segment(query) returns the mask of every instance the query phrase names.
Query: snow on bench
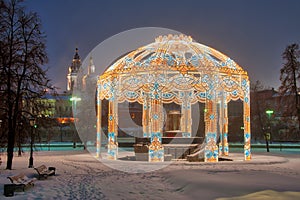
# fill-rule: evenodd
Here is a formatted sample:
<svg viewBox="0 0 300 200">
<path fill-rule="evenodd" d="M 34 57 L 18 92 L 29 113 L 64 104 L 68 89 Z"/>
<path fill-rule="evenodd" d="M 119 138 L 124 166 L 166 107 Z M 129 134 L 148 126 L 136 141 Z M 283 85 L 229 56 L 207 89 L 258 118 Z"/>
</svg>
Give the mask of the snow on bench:
<svg viewBox="0 0 300 200">
<path fill-rule="evenodd" d="M 26 175 L 22 174 L 17 174 L 19 175 L 11 176 L 7 177 L 11 182 L 14 186 L 14 188 L 20 188 L 24 191 L 26 186 L 34 186 L 34 181 L 38 180 L 35 178 L 28 178 Z"/>
<path fill-rule="evenodd" d="M 44 178 L 46 179 L 49 175 L 50 176 L 55 175 L 55 169 L 54 167 L 50 167 L 47 169 L 48 168 L 44 165 L 41 165 L 41 166 L 34 168 L 38 173 L 38 177 L 39 179 Z"/>
</svg>

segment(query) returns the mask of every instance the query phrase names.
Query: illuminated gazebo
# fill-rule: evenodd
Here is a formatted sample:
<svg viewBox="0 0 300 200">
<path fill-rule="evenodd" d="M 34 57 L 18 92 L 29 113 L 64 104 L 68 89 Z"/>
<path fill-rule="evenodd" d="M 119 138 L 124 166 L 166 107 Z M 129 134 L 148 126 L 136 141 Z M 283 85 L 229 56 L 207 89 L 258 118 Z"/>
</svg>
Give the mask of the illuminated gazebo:
<svg viewBox="0 0 300 200">
<path fill-rule="evenodd" d="M 149 137 L 151 143 L 149 147 L 149 161 L 164 161 L 164 149 L 162 143 L 162 136 L 164 116 L 163 109 L 163 104 L 175 103 L 181 106 L 180 125 L 180 130 L 182 133 L 182 137 L 191 137 L 192 133 L 192 117 L 191 112 L 192 104 L 200 102 L 205 104 L 205 139 L 204 158 L 205 162 L 217 162 L 219 155 L 228 155 L 228 111 L 227 106 L 230 101 L 239 99 L 243 101 L 244 141 L 244 156 L 245 160 L 251 160 L 250 141 L 250 85 L 247 73 L 236 63 L 225 55 L 214 49 L 196 42 L 190 36 L 180 35 L 168 35 L 155 38 L 155 42 L 139 48 L 129 53 L 115 62 L 97 79 L 97 157 L 100 153 L 101 113 L 101 103 L 103 99 L 107 99 L 109 103 L 108 114 L 108 159 L 117 159 L 118 143 L 117 144 L 118 126 L 118 104 L 125 101 L 132 102 L 137 102 L 143 105 L 143 137 Z"/>
</svg>

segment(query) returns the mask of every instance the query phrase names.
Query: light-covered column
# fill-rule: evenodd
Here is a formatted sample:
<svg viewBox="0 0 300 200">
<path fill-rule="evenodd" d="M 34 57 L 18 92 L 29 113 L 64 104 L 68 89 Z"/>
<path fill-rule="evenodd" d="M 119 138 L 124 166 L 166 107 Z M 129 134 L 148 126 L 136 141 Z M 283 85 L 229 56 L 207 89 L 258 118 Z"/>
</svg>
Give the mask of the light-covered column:
<svg viewBox="0 0 300 200">
<path fill-rule="evenodd" d="M 205 111 L 206 111 L 205 124 L 206 124 L 205 131 L 205 145 L 204 161 L 207 162 L 218 162 L 218 155 L 217 136 L 217 103 L 213 100 L 215 99 L 208 99 L 205 106 L 206 106 Z"/>
<path fill-rule="evenodd" d="M 101 157 L 101 128 L 102 112 L 101 114 L 102 109 L 101 94 L 101 86 L 102 85 L 98 84 L 97 93 L 97 121 L 96 119 L 97 125 L 96 124 L 97 129 L 96 146 L 96 157 L 99 158 Z"/>
<path fill-rule="evenodd" d="M 151 99 L 151 110 L 150 114 L 151 118 L 150 129 L 150 139 L 151 143 L 149 147 L 149 162 L 163 162 L 164 160 L 164 149 L 162 145 L 162 138 L 163 118 L 163 107 L 162 102 L 157 98 L 155 97 Z"/>
<path fill-rule="evenodd" d="M 150 135 L 150 130 L 149 132 L 150 126 L 150 108 L 151 108 L 149 96 L 150 95 L 146 94 L 144 95 L 143 106 L 143 117 L 142 121 L 143 127 L 143 137 L 149 137 Z"/>
<path fill-rule="evenodd" d="M 243 106 L 243 113 L 244 131 L 244 160 L 251 160 L 252 155 L 251 154 L 251 138 L 250 119 L 250 83 L 247 76 L 244 76 L 241 82 L 242 89 L 244 93 Z"/>
<path fill-rule="evenodd" d="M 182 112 L 181 121 L 181 125 L 182 137 L 191 137 L 192 122 L 191 109 L 190 95 L 188 94 L 191 92 L 182 92 L 183 97 L 182 97 L 181 114 Z"/>
<path fill-rule="evenodd" d="M 113 97 L 109 99 L 109 103 L 108 122 L 108 159 L 115 160 L 117 159 L 118 149 L 117 137 L 118 133 L 118 104 L 116 96 L 115 97 L 115 93 Z"/>
<path fill-rule="evenodd" d="M 244 98 L 243 106 L 244 114 L 243 121 L 244 119 L 244 159 L 247 160 L 251 160 L 251 138 L 250 121 L 250 101 L 249 94 L 247 94 Z"/>
<path fill-rule="evenodd" d="M 223 141 L 223 155 L 227 156 L 229 155 L 229 151 L 228 136 L 228 105 L 225 97 L 224 108 L 223 107 L 224 117 L 223 119 L 224 121 L 223 127 L 223 131 L 222 135 L 223 137 L 222 143 Z"/>
<path fill-rule="evenodd" d="M 219 110 L 220 119 L 219 120 L 220 134 L 219 153 L 219 155 L 223 155 L 228 156 L 229 149 L 228 144 L 228 110 L 227 105 L 226 94 L 227 93 L 223 92 L 221 98 L 221 100 Z"/>
</svg>

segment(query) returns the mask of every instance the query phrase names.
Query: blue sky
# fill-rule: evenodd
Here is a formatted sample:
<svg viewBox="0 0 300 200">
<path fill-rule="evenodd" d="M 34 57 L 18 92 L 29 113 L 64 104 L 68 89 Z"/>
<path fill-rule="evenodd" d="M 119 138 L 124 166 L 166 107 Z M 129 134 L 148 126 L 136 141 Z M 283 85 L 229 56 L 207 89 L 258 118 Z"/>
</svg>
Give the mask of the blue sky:
<svg viewBox="0 0 300 200">
<path fill-rule="evenodd" d="M 175 30 L 191 36 L 198 42 L 214 48 L 229 56 L 245 69 L 249 74 L 251 81 L 259 80 L 267 86 L 277 88 L 280 84 L 279 75 L 283 62 L 281 55 L 287 45 L 293 43 L 300 43 L 300 1 L 294 0 L 253 0 L 249 1 L 243 0 L 213 0 L 209 1 L 193 0 L 153 0 L 149 1 L 135 0 L 112 0 L 108 1 L 94 0 L 27 0 L 24 4 L 28 9 L 37 12 L 42 20 L 43 28 L 47 36 L 47 48 L 49 59 L 49 76 L 53 84 L 65 90 L 67 68 L 70 64 L 76 47 L 78 47 L 80 56 L 83 60 L 92 49 L 104 40 L 120 32 L 139 27 L 161 27 Z"/>
</svg>

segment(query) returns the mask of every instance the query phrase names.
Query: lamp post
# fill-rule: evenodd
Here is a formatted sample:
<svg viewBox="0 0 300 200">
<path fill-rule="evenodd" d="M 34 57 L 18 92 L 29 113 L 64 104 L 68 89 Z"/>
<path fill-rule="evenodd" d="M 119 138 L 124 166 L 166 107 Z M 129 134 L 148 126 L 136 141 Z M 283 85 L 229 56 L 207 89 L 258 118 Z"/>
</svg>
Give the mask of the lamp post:
<svg viewBox="0 0 300 200">
<path fill-rule="evenodd" d="M 2 122 L 3 122 L 0 118 L 0 134 L 2 131 Z"/>
<path fill-rule="evenodd" d="M 73 116 L 74 118 L 77 113 L 76 106 L 77 108 L 77 102 L 82 100 L 80 99 L 82 98 L 74 96 L 70 98 L 70 100 L 72 103 L 73 112 Z"/>
<path fill-rule="evenodd" d="M 73 114 L 74 124 L 75 126 L 75 118 L 77 114 L 77 102 L 82 100 L 81 99 L 80 97 L 72 96 L 70 99 L 70 100 L 72 103 Z M 73 148 L 76 148 L 75 136 L 75 132 L 73 129 Z M 74 128 L 75 130 L 75 127 Z"/>
<path fill-rule="evenodd" d="M 273 110 L 266 110 L 266 114 L 268 115 L 268 119 L 270 120 L 271 116 L 274 112 Z"/>
<path fill-rule="evenodd" d="M 33 129 L 35 125 L 35 118 L 30 118 L 29 120 L 31 128 L 31 136 L 30 149 L 30 153 L 29 164 L 28 168 L 33 168 L 33 146 L 34 138 Z"/>
<path fill-rule="evenodd" d="M 23 125 L 22 122 L 20 122 L 18 128 L 18 156 L 21 156 L 21 132 L 20 134 L 22 126 Z"/>
<path fill-rule="evenodd" d="M 65 120 L 65 119 L 60 116 L 59 124 L 60 130 L 60 142 L 63 142 L 63 130 L 62 130 L 64 126 Z"/>
<path fill-rule="evenodd" d="M 267 152 L 269 152 L 269 142 L 271 135 L 271 121 L 270 123 L 271 117 L 274 112 L 273 110 L 266 110 L 266 114 L 268 115 L 268 126 L 267 130 L 269 130 L 269 133 L 265 133 L 265 137 Z"/>
</svg>

